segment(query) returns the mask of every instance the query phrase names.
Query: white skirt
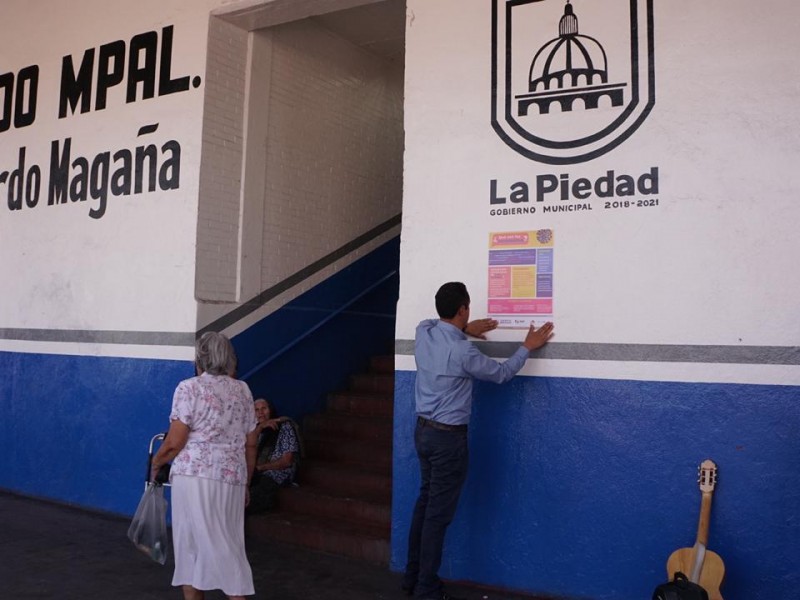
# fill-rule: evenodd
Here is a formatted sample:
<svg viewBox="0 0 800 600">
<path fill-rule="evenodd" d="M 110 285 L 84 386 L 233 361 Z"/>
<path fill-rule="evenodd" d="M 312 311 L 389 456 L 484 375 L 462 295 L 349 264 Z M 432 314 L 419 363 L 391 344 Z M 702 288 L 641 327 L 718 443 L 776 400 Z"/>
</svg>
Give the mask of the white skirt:
<svg viewBox="0 0 800 600">
<path fill-rule="evenodd" d="M 175 569 L 172 586 L 189 585 L 198 590 L 213 590 L 220 589 L 229 596 L 245 596 L 254 594 L 252 571 L 246 556 L 244 541 L 244 522 L 245 486 L 233 485 L 205 478 L 175 475 L 172 479 L 172 524 L 175 561 Z"/>
</svg>

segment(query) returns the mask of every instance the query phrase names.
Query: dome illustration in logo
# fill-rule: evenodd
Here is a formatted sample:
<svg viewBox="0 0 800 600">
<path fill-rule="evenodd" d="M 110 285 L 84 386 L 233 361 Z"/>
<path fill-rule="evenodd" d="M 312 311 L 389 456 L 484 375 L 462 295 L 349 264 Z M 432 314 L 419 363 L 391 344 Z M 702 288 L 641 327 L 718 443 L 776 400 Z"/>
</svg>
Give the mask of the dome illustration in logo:
<svg viewBox="0 0 800 600">
<path fill-rule="evenodd" d="M 490 0 L 492 4 L 491 106 L 491 126 L 503 142 L 522 156 L 547 164 L 573 164 L 590 161 L 612 150 L 630 138 L 646 120 L 655 105 L 656 93 L 654 0 L 533 0 Z"/>
<path fill-rule="evenodd" d="M 532 60 L 529 73 L 528 93 L 516 96 L 519 117 L 528 115 L 532 106 L 537 106 L 539 114 L 549 114 L 553 103 L 559 105 L 562 112 L 571 112 L 576 105 L 576 99 L 586 110 L 598 108 L 601 97 L 607 97 L 614 108 L 623 104 L 625 83 L 609 84 L 607 55 L 602 45 L 596 39 L 579 33 L 578 18 L 569 0 L 559 23 L 559 35 L 540 48 Z"/>
</svg>

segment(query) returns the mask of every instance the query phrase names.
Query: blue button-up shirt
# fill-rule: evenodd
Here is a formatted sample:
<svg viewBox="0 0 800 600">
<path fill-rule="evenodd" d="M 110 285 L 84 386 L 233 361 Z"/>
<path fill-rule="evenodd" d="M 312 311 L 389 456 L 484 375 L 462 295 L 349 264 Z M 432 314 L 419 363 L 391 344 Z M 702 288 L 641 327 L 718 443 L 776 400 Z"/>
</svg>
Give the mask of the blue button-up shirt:
<svg viewBox="0 0 800 600">
<path fill-rule="evenodd" d="M 416 327 L 415 356 L 417 369 L 416 382 L 416 411 L 418 415 L 430 420 L 451 425 L 460 425 L 469 423 L 472 402 L 473 378 L 502 384 L 511 379 L 524 365 L 530 353 L 523 345 L 505 362 L 500 363 L 482 354 L 461 330 L 451 324 L 435 319 L 423 321 Z"/>
</svg>

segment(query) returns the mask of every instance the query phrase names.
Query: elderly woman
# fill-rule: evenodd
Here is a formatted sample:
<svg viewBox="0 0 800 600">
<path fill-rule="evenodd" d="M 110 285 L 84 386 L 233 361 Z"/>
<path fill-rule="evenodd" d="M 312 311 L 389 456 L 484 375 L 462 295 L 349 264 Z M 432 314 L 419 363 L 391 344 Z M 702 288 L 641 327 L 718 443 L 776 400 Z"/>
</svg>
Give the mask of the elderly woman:
<svg viewBox="0 0 800 600">
<path fill-rule="evenodd" d="M 278 488 L 291 484 L 294 478 L 296 466 L 296 460 L 300 447 L 294 424 L 290 419 L 278 416 L 271 402 L 263 398 L 257 398 L 253 404 L 257 421 L 258 443 L 255 471 L 250 486 L 251 501 L 248 510 L 249 515 L 268 510 L 276 504 Z"/>
<path fill-rule="evenodd" d="M 180 382 L 174 394 L 168 434 L 153 460 L 153 472 L 174 458 L 171 470 L 173 540 L 175 559 L 174 586 L 182 586 L 185 600 L 203 600 L 205 590 L 220 589 L 232 599 L 241 599 L 254 593 L 252 572 L 246 556 L 244 542 L 244 509 L 249 500 L 248 483 L 254 469 L 258 435 L 251 394 L 246 384 L 231 377 L 236 367 L 236 356 L 230 341 L 222 334 L 211 332 L 202 335 L 196 345 L 196 377 Z"/>
</svg>

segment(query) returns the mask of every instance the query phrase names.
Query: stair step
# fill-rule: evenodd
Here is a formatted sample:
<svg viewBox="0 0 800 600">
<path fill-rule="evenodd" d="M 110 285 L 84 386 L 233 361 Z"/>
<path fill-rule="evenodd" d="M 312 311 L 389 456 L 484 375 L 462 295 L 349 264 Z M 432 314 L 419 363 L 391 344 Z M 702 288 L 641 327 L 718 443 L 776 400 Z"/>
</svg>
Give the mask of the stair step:
<svg viewBox="0 0 800 600">
<path fill-rule="evenodd" d="M 366 373 L 352 375 L 350 378 L 350 389 L 353 391 L 364 392 L 362 391 L 370 392 L 393 393 L 394 389 L 394 374 Z"/>
<path fill-rule="evenodd" d="M 386 374 L 394 374 L 395 370 L 395 366 L 394 355 L 386 355 L 382 356 L 375 356 L 370 359 L 369 368 L 370 372 Z"/>
<path fill-rule="evenodd" d="M 376 527 L 348 522 L 333 522 L 324 518 L 279 512 L 249 517 L 246 522 L 246 530 L 249 536 L 263 540 L 273 540 L 305 547 L 324 552 L 381 564 L 389 564 L 389 531 L 384 527 Z"/>
<path fill-rule="evenodd" d="M 312 432 L 308 432 L 304 437 L 306 456 L 310 459 L 314 459 L 373 472 L 390 473 L 392 465 L 392 439 L 375 439 L 367 441 L 342 438 L 327 437 L 316 435 Z M 307 464 L 307 459 L 303 464 Z"/>
<path fill-rule="evenodd" d="M 278 506 L 279 510 L 292 513 L 309 515 L 327 519 L 359 522 L 379 527 L 384 527 L 389 532 L 391 525 L 391 505 L 387 503 L 368 500 L 364 498 L 357 498 L 328 495 L 313 487 L 302 486 L 290 488 L 282 488 L 279 495 Z"/>
<path fill-rule="evenodd" d="M 273 540 L 301 546 L 315 550 L 387 565 L 389 560 L 391 527 L 393 417 L 394 413 L 394 355 L 371 357 L 368 372 L 350 376 L 348 390 L 328 395 L 326 412 L 307 416 L 303 421 L 303 437 L 306 453 L 298 472 L 299 487 L 282 488 L 278 494 L 278 512 L 247 517 L 246 532 L 256 539 Z"/>
<path fill-rule="evenodd" d="M 352 415 L 339 415 L 328 413 L 320 413 L 307 416 L 304 422 L 304 430 L 307 435 L 319 434 L 321 436 L 344 436 L 350 439 L 367 440 L 391 440 L 393 433 L 393 424 L 391 419 L 386 417 L 368 417 Z"/>
<path fill-rule="evenodd" d="M 390 473 L 379 473 L 365 471 L 357 467 L 348 467 L 325 461 L 310 461 L 303 462 L 302 473 L 300 480 L 301 487 L 313 489 L 326 495 L 363 499 L 371 502 L 390 503 L 392 492 L 392 478 Z"/>
<path fill-rule="evenodd" d="M 393 399 L 391 394 L 383 393 L 353 392 L 340 392 L 331 394 L 327 397 L 327 406 L 329 410 L 334 412 L 368 416 L 393 416 Z"/>
</svg>

